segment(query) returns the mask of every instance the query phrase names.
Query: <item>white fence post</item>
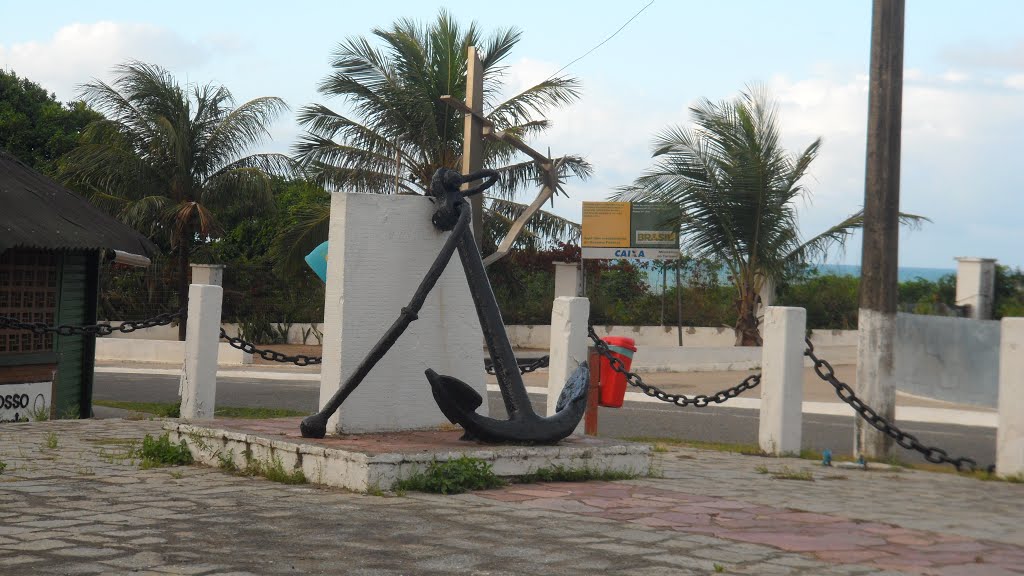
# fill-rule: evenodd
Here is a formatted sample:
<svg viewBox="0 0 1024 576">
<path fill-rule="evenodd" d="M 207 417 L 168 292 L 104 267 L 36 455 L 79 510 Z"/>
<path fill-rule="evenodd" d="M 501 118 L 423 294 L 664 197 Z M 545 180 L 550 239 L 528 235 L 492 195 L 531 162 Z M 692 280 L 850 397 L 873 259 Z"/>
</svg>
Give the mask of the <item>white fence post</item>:
<svg viewBox="0 0 1024 576">
<path fill-rule="evenodd" d="M 1006 476 L 1024 474 L 1024 412 L 1021 408 L 1024 404 L 1024 317 L 1002 318 L 999 370 L 998 418 L 996 467 L 999 475 Z"/>
<path fill-rule="evenodd" d="M 778 455 L 793 453 L 798 454 L 801 449 L 802 401 L 806 319 L 806 310 L 801 308 L 771 306 L 766 308 L 762 354 L 761 398 L 759 424 L 759 447 L 767 453 Z"/>
<path fill-rule="evenodd" d="M 551 324 L 546 414 L 549 416 L 555 414 L 557 400 L 567 380 L 579 364 L 587 360 L 588 337 L 587 332 L 589 313 L 589 300 L 584 297 L 556 297 L 553 302 Z M 582 433 L 583 422 L 581 421 L 576 432 Z"/>
<path fill-rule="evenodd" d="M 221 286 L 193 284 L 189 286 L 188 319 L 183 367 L 179 387 L 181 397 L 180 416 L 186 419 L 212 419 L 214 415 L 221 315 L 223 290 Z"/>
</svg>

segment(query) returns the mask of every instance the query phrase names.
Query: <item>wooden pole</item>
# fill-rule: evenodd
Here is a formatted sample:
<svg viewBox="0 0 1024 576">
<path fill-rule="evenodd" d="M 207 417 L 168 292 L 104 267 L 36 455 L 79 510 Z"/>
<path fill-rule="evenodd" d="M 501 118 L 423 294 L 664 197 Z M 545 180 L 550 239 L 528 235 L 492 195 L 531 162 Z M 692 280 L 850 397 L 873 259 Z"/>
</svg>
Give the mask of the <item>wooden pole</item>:
<svg viewBox="0 0 1024 576">
<path fill-rule="evenodd" d="M 680 261 L 676 260 L 675 270 L 676 284 L 677 323 L 678 346 L 683 346 L 682 327 L 682 300 L 680 276 Z"/>
<path fill-rule="evenodd" d="M 465 114 L 464 125 L 464 141 L 462 163 L 462 174 L 468 174 L 479 170 L 483 168 L 482 144 L 483 124 L 478 117 L 482 115 L 483 103 L 483 69 L 475 46 L 468 46 L 467 63 L 466 105 L 473 112 Z M 478 248 L 482 248 L 483 231 L 482 226 L 483 199 L 481 194 L 471 197 L 472 221 L 472 229 Z M 479 185 L 479 181 L 464 183 L 463 190 Z"/>
<path fill-rule="evenodd" d="M 590 370 L 589 374 L 590 376 L 588 386 L 587 405 L 584 417 L 584 435 L 596 436 L 598 432 L 598 399 L 600 392 L 601 357 L 596 348 L 592 346 L 588 348 L 588 366 Z"/>
<path fill-rule="evenodd" d="M 901 0 L 873 0 L 870 68 L 862 263 L 858 329 L 859 341 L 856 393 L 864 402 L 890 421 L 894 420 L 895 406 L 894 360 L 893 349 L 896 329 L 901 123 L 905 1 Z M 889 459 L 893 441 L 858 417 L 855 430 L 854 454 L 875 459 Z"/>
</svg>

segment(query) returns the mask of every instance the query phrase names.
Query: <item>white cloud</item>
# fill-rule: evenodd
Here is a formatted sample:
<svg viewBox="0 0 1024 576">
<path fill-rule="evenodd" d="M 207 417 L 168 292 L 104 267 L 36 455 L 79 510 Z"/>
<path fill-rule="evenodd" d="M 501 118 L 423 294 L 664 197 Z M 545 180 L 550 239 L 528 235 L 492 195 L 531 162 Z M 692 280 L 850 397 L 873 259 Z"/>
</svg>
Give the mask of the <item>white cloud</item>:
<svg viewBox="0 0 1024 576">
<path fill-rule="evenodd" d="M 1024 123 L 1024 114 L 1011 93 L 961 72 L 939 75 L 911 74 L 904 84 L 901 184 L 901 209 L 930 217 L 934 222 L 918 230 L 901 233 L 901 260 L 906 265 L 952 267 L 952 257 L 967 253 L 995 257 L 1013 266 L 1023 264 L 1017 248 L 1024 237 L 1015 215 L 1024 212 L 1024 202 L 1019 195 L 1024 179 L 1006 158 L 1007 150 L 1019 149 L 1019 132 Z M 767 84 L 778 101 L 784 147 L 794 152 L 802 150 L 820 135 L 823 145 L 805 183 L 810 190 L 809 201 L 800 208 L 802 233 L 807 237 L 818 233 L 859 209 L 863 203 L 868 92 L 868 76 L 824 70 L 805 78 L 774 77 Z M 651 100 L 626 88 L 587 84 L 581 101 L 550 116 L 554 124 L 549 132 L 532 143 L 541 150 L 550 145 L 554 153 L 569 152 L 585 154 L 595 166 L 595 178 L 586 183 L 570 182 L 571 199 L 558 199 L 554 211 L 579 222 L 581 200 L 604 200 L 615 186 L 630 182 L 651 164 L 649 144 L 654 133 L 669 125 L 689 122 L 688 102 L 677 102 L 670 108 L 653 104 Z M 541 80 L 556 69 L 548 63 L 522 61 L 509 68 L 509 84 L 520 89 Z M 846 262 L 859 261 L 860 237 L 854 237 L 843 255 L 832 255 Z"/>
<path fill-rule="evenodd" d="M 961 71 L 953 70 L 947 70 L 941 77 L 944 81 L 955 84 L 962 83 L 969 80 L 969 76 Z"/>
<path fill-rule="evenodd" d="M 1006 86 L 1016 89 L 1020 90 L 1024 90 L 1024 74 L 1009 75 L 1004 81 Z"/>
<path fill-rule="evenodd" d="M 210 50 L 204 45 L 187 40 L 166 29 L 149 24 L 102 21 L 93 23 L 75 23 L 62 27 L 47 42 L 30 42 L 7 45 L 0 44 L 0 66 L 38 83 L 64 101 L 76 98 L 79 85 L 95 78 L 107 80 L 113 67 L 130 59 L 158 64 L 173 71 L 194 68 L 208 58 Z"/>
</svg>

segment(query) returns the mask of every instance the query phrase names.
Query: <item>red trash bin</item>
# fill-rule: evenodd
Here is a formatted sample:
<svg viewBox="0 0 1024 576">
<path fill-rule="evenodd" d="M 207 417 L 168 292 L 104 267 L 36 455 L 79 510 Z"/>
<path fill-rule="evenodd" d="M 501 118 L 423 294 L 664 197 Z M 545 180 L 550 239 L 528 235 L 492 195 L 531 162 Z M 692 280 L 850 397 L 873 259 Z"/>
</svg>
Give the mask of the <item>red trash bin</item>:
<svg viewBox="0 0 1024 576">
<path fill-rule="evenodd" d="M 625 391 L 627 384 L 625 375 L 613 370 L 609 359 L 602 355 L 600 370 L 600 391 L 599 406 L 619 408 L 623 405 Z M 627 372 L 630 368 L 633 355 L 636 351 L 635 342 L 632 338 L 609 336 L 601 339 L 608 345 L 611 355 L 622 361 Z"/>
</svg>

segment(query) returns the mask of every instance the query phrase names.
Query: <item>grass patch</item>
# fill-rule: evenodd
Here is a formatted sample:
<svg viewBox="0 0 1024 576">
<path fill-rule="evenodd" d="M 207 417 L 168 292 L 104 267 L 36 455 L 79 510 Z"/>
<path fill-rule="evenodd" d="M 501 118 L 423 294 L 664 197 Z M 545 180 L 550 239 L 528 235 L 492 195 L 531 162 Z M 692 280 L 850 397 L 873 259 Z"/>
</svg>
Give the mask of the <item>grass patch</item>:
<svg viewBox="0 0 1024 576">
<path fill-rule="evenodd" d="M 233 452 L 229 451 L 226 453 L 217 453 L 218 463 L 218 467 L 221 469 L 231 473 L 235 473 L 239 471 L 238 467 L 234 461 L 234 456 Z"/>
<path fill-rule="evenodd" d="M 249 419 L 258 419 L 308 416 L 310 412 L 279 408 L 257 408 L 235 407 L 215 408 L 215 416 L 222 417 Z"/>
<path fill-rule="evenodd" d="M 92 444 L 103 446 L 134 446 L 137 442 L 137 440 L 133 438 L 90 438 L 85 440 Z"/>
<path fill-rule="evenodd" d="M 291 472 L 286 471 L 280 458 L 275 456 L 272 460 L 268 461 L 255 460 L 250 458 L 247 462 L 246 469 L 240 473 L 247 476 L 261 476 L 271 481 L 286 484 L 306 484 L 308 481 L 301 469 L 292 470 Z"/>
<path fill-rule="evenodd" d="M 675 446 L 734 453 L 746 455 L 763 456 L 767 455 L 758 445 L 754 444 L 716 442 L 645 436 L 622 438 L 628 441 L 652 444 L 655 452 L 666 452 L 669 446 Z"/>
<path fill-rule="evenodd" d="M 758 474 L 765 474 L 769 475 L 774 479 L 796 480 L 805 481 L 814 481 L 813 473 L 805 470 L 801 471 L 795 470 L 785 466 L 778 470 L 772 470 L 762 464 L 754 468 Z"/>
<path fill-rule="evenodd" d="M 541 468 L 517 478 L 520 483 L 551 482 L 572 482 L 595 481 L 610 481 L 636 479 L 638 475 L 633 473 L 609 470 L 599 470 L 588 468 L 569 468 L 561 466 L 556 466 L 549 468 Z"/>
<path fill-rule="evenodd" d="M 48 449 L 52 450 L 57 448 L 59 443 L 59 438 L 56 432 L 51 431 L 45 437 L 43 446 Z"/>
<path fill-rule="evenodd" d="M 171 403 L 149 402 L 136 402 L 109 400 L 93 400 L 94 405 L 114 408 L 153 415 L 160 417 L 168 417 L 172 418 L 180 416 L 180 405 Z"/>
<path fill-rule="evenodd" d="M 2 460 L 0 460 L 0 474 L 3 474 L 7 467 L 7 463 Z"/>
<path fill-rule="evenodd" d="M 464 456 L 457 459 L 444 462 L 433 461 L 424 472 L 418 472 L 406 479 L 398 481 L 393 488 L 396 492 L 415 491 L 448 494 L 455 494 L 475 490 L 489 489 L 503 486 L 507 483 L 501 478 L 495 475 L 490 464 L 480 459 Z"/>
<path fill-rule="evenodd" d="M 107 400 L 94 400 L 95 405 L 121 409 L 133 412 L 151 414 L 159 417 L 180 418 L 180 404 L 153 402 L 138 402 Z M 255 408 L 226 406 L 215 409 L 214 415 L 218 417 L 250 419 L 259 419 L 306 416 L 309 412 L 280 408 Z"/>
<path fill-rule="evenodd" d="M 165 432 L 162 436 L 155 438 L 148 434 L 144 437 L 141 447 L 135 455 L 141 459 L 141 468 L 145 469 L 166 466 L 188 465 L 193 463 L 193 458 L 188 448 L 183 440 L 174 445 L 169 438 L 169 433 Z"/>
<path fill-rule="evenodd" d="M 37 422 L 50 420 L 50 407 L 45 405 L 37 408 L 34 408 L 30 411 L 31 419 Z"/>
</svg>

